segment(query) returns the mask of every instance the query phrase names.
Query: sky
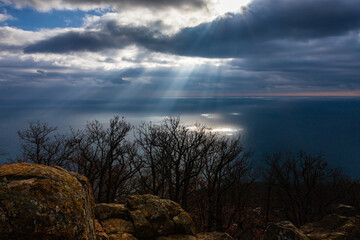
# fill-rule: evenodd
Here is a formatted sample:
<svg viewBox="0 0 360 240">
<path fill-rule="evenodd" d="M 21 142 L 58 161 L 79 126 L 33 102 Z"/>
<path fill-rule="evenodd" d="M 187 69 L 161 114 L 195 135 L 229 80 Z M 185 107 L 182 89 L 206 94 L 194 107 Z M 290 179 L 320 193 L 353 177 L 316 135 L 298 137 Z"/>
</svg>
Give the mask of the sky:
<svg viewBox="0 0 360 240">
<path fill-rule="evenodd" d="M 0 0 L 0 100 L 94 100 L 114 101 L 127 98 L 156 98 L 263 96 L 360 96 L 360 0 L 171 0 Z"/>
<path fill-rule="evenodd" d="M 26 128 L 29 121 L 41 120 L 60 127 L 61 130 L 68 131 L 70 125 L 76 128 L 83 128 L 87 122 L 96 119 L 106 122 L 115 114 L 127 117 L 132 124 L 142 121 L 160 121 L 168 115 L 181 115 L 186 124 L 197 122 L 208 124 L 217 131 L 227 134 L 234 132 L 244 135 L 249 148 L 254 149 L 258 156 L 269 151 L 291 151 L 304 150 L 313 153 L 322 152 L 331 163 L 343 167 L 354 176 L 359 177 L 360 111 L 360 0 L 0 0 L 0 151 L 16 154 L 20 145 L 15 131 Z"/>
</svg>

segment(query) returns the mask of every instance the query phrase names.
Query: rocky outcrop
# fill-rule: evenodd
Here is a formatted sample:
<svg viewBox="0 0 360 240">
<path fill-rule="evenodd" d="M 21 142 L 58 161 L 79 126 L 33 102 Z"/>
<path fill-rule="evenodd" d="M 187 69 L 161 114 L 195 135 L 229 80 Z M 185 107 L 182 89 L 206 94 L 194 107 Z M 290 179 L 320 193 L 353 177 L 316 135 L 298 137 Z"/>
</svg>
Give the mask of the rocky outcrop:
<svg viewBox="0 0 360 240">
<path fill-rule="evenodd" d="M 215 232 L 211 233 L 203 233 L 197 234 L 192 219 L 187 212 L 182 209 L 180 205 L 170 200 L 162 199 L 156 196 L 150 195 L 133 195 L 126 200 L 126 204 L 98 204 L 95 209 L 95 213 L 96 217 L 99 222 L 104 233 L 108 234 L 108 239 L 113 240 L 141 240 L 146 239 L 165 240 L 233 240 L 228 234 Z M 102 235 L 97 238 L 103 240 L 103 233 L 99 232 Z"/>
<path fill-rule="evenodd" d="M 177 203 L 151 195 L 133 195 L 126 200 L 126 204 L 98 204 L 95 209 L 93 194 L 88 179 L 76 173 L 66 171 L 62 168 L 23 163 L 12 164 L 0 166 L 0 239 L 13 240 L 17 239 L 28 240 L 36 239 L 41 240 L 160 240 L 233 240 L 230 236 L 224 233 L 202 233 L 197 235 L 192 218 Z"/>
<path fill-rule="evenodd" d="M 96 239 L 99 240 L 108 240 L 109 238 L 109 237 L 105 231 L 103 229 L 101 225 L 97 219 L 96 221 L 95 219 L 94 224 Z"/>
<path fill-rule="evenodd" d="M 5 165 L 0 166 L 0 233 L 1 239 L 20 239 L 24 240 L 28 239 L 79 240 L 95 240 L 94 227 L 94 200 L 90 185 L 86 178 L 75 173 L 71 173 L 59 167 L 52 167 L 34 164 L 20 163 Z"/>
<path fill-rule="evenodd" d="M 128 237 L 133 237 L 139 239 L 155 239 L 161 237 L 165 237 L 173 239 L 179 238 L 181 236 L 191 239 L 191 235 L 195 239 L 196 233 L 193 221 L 187 212 L 186 212 L 176 203 L 172 201 L 158 198 L 160 197 L 149 195 L 134 195 L 128 198 L 125 205 L 119 204 L 97 204 L 95 211 L 96 217 L 100 223 L 104 232 L 108 235 L 110 239 L 122 239 L 124 234 Z"/>
<path fill-rule="evenodd" d="M 337 214 L 334 214 L 327 216 L 318 222 L 307 224 L 301 228 L 304 233 L 312 240 L 318 240 L 322 239 L 333 240 L 356 240 L 360 239 L 360 218 L 355 216 L 351 217 L 345 216 L 341 216 Z"/>
<path fill-rule="evenodd" d="M 334 214 L 329 215 L 325 217 L 320 221 L 312 223 L 307 224 L 301 227 L 301 229 L 296 228 L 292 223 L 286 221 L 272 224 L 265 230 L 264 240 L 279 240 L 283 239 L 292 240 L 303 240 L 307 239 L 314 240 L 356 240 L 360 239 L 360 217 L 356 215 L 357 211 L 354 207 L 341 204 L 334 208 Z"/>
<path fill-rule="evenodd" d="M 281 221 L 283 222 L 274 223 L 269 225 L 265 231 L 264 238 L 262 239 L 267 240 L 309 240 L 309 238 L 305 235 L 289 221 Z"/>
</svg>

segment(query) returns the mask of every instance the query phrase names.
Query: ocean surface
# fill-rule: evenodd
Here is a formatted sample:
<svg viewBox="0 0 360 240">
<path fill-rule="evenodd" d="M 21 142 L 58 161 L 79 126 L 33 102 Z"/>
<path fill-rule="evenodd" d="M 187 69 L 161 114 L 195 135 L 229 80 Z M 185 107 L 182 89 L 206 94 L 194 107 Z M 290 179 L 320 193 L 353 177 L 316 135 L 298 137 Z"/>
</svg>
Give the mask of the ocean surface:
<svg viewBox="0 0 360 240">
<path fill-rule="evenodd" d="M 346 173 L 354 178 L 360 178 L 360 98 L 330 98 L 266 97 L 248 98 L 242 97 L 240 98 L 191 98 L 169 99 L 124 99 L 116 101 L 94 101 L 12 100 L 0 100 L 0 150 L 7 152 L 12 157 L 16 156 L 20 144 L 17 135 L 17 131 L 26 129 L 29 121 L 46 121 L 52 126 L 57 126 L 60 132 L 68 132 L 70 126 L 76 129 L 84 128 L 87 121 L 96 120 L 105 123 L 114 115 L 124 116 L 130 122 L 135 125 L 151 121 L 157 123 L 162 121 L 166 116 L 180 116 L 183 123 L 190 126 L 199 123 L 207 125 L 217 132 L 231 136 L 241 134 L 245 147 L 254 151 L 253 160 L 256 164 L 261 165 L 264 154 L 279 151 L 288 151 L 295 152 L 302 150 L 316 154 L 321 152 L 332 167 L 341 167 Z"/>
</svg>

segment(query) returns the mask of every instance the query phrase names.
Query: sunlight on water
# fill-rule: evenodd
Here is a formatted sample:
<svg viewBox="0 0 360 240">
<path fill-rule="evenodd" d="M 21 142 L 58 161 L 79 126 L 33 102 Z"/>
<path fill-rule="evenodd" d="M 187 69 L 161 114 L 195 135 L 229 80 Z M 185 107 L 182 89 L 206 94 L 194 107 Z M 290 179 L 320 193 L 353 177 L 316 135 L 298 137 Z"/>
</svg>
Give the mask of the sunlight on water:
<svg viewBox="0 0 360 240">
<path fill-rule="evenodd" d="M 97 120 L 105 125 L 109 125 L 109 120 L 115 115 L 124 116 L 128 122 L 136 126 L 146 123 L 160 124 L 169 116 L 176 117 L 180 116 L 183 124 L 194 130 L 197 124 L 207 127 L 209 131 L 230 137 L 240 135 L 246 148 L 254 150 L 254 158 L 258 160 L 266 153 L 270 151 L 295 151 L 302 150 L 314 153 L 323 153 L 330 164 L 343 167 L 346 172 L 353 176 L 359 176 L 360 168 L 354 168 L 354 163 L 360 155 L 360 124 L 360 99 L 340 99 L 324 100 L 307 98 L 268 98 L 264 99 L 244 98 L 233 98 L 217 99 L 182 99 L 175 101 L 171 99 L 161 100 L 167 103 L 172 101 L 172 109 L 164 108 L 158 109 L 159 101 L 118 102 L 112 105 L 95 102 L 84 102 L 68 104 L 65 108 L 61 103 L 48 103 L 39 105 L 35 102 L 29 105 L 21 102 L 10 106 L 0 105 L 0 112 L 9 112 L 0 116 L 0 149 L 12 155 L 16 155 L 20 143 L 17 136 L 17 130 L 26 130 L 29 121 L 39 120 L 48 122 L 50 126 L 57 126 L 60 132 L 68 134 L 70 125 L 75 129 L 84 129 L 88 121 Z"/>
<path fill-rule="evenodd" d="M 219 117 L 218 115 L 214 114 L 209 114 L 205 113 L 207 114 L 203 113 L 205 114 L 201 114 L 201 118 L 202 117 L 210 119 L 215 119 Z"/>
<path fill-rule="evenodd" d="M 231 136 L 244 130 L 245 129 L 239 128 L 233 128 L 227 127 L 223 127 L 221 128 L 215 128 L 211 130 L 211 132 L 220 133 L 222 133 L 226 135 Z"/>
</svg>

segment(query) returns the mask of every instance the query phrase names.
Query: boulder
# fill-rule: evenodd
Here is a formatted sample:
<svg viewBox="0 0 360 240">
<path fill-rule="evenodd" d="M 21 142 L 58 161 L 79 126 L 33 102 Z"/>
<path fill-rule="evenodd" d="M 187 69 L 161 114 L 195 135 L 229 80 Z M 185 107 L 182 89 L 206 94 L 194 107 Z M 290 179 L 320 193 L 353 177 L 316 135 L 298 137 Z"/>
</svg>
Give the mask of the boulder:
<svg viewBox="0 0 360 240">
<path fill-rule="evenodd" d="M 289 221 L 281 221 L 283 222 L 274 223 L 270 224 L 266 229 L 264 235 L 264 240 L 309 240 L 309 238 L 305 235 Z"/>
<path fill-rule="evenodd" d="M 132 222 L 121 219 L 108 219 L 101 222 L 101 224 L 103 229 L 107 234 L 124 233 L 134 233 L 134 227 L 132 223 Z"/>
<path fill-rule="evenodd" d="M 125 205 L 119 204 L 97 204 L 95 208 L 95 214 L 103 229 L 109 237 L 111 239 L 137 238 L 138 239 L 156 239 L 160 237 L 167 237 L 173 239 L 182 238 L 179 236 L 186 236 L 187 239 L 191 239 L 195 238 L 196 232 L 194 224 L 189 214 L 182 209 L 180 205 L 170 200 L 160 199 L 159 197 L 147 194 L 148 195 L 133 195 L 128 198 Z"/>
<path fill-rule="evenodd" d="M 337 214 L 333 214 L 325 217 L 321 221 L 304 225 L 301 229 L 310 239 L 315 240 L 325 239 L 334 240 L 339 240 L 343 239 L 350 240 L 360 239 L 360 219 L 357 217 L 351 217 L 341 216 Z"/>
<path fill-rule="evenodd" d="M 134 224 L 136 235 L 141 238 L 155 237 L 158 236 L 166 236 L 180 234 L 191 235 L 195 236 L 196 232 L 194 224 L 189 214 L 182 209 L 179 204 L 169 200 L 160 199 L 159 197 L 147 194 L 148 195 L 133 195 L 127 199 L 126 207 L 128 207 L 130 211 L 130 216 Z"/>
<path fill-rule="evenodd" d="M 134 237 L 135 236 L 129 233 L 116 233 L 114 234 L 110 234 L 109 236 L 109 240 L 138 240 L 138 239 Z"/>
<path fill-rule="evenodd" d="M 176 228 L 175 231 L 181 233 L 185 234 L 194 235 L 196 234 L 196 231 L 195 226 L 192 220 L 192 219 L 188 213 L 184 211 L 183 211 L 177 215 L 172 219 Z"/>
<path fill-rule="evenodd" d="M 131 219 L 129 209 L 122 204 L 101 203 L 96 205 L 95 210 L 95 215 L 96 219 L 100 222 L 100 225 L 105 233 L 108 235 L 108 240 L 136 240 L 133 234 L 135 233 L 134 225 Z"/>
<path fill-rule="evenodd" d="M 129 220 L 129 209 L 127 208 L 122 204 L 115 204 L 103 203 L 99 203 L 101 204 L 97 204 L 95 210 L 95 215 L 96 219 L 101 220 L 103 220 L 113 218 L 118 218 L 126 220 Z"/>
<path fill-rule="evenodd" d="M 108 240 L 109 238 L 109 237 L 105 231 L 103 229 L 101 225 L 98 220 L 95 220 L 94 225 L 95 230 L 96 240 Z"/>
<path fill-rule="evenodd" d="M 136 232 L 136 236 L 142 238 L 151 238 L 156 236 L 155 230 L 154 230 L 152 225 L 151 224 L 146 218 L 142 212 L 143 211 L 137 210 L 135 211 L 130 211 L 130 215 Z"/>
<path fill-rule="evenodd" d="M 0 236 L 4 239 L 20 239 L 25 240 L 29 239 L 76 240 L 95 240 L 94 221 L 94 200 L 89 181 L 84 177 L 78 174 L 69 172 L 59 167 L 52 167 L 34 164 L 22 163 L 5 165 L 0 166 Z"/>
<path fill-rule="evenodd" d="M 91 186 L 87 178 L 76 173 L 70 172 L 57 166 L 53 167 L 35 164 L 19 163 L 0 166 L 0 239 L 13 240 L 17 239 L 26 240 L 36 239 L 41 240 L 141 240 L 147 239 L 162 240 L 194 240 L 198 239 L 209 240 L 233 240 L 225 233 L 201 233 L 197 239 L 194 224 L 190 215 L 186 212 L 175 202 L 150 195 L 134 195 L 128 198 L 125 205 L 121 204 L 99 204 L 95 207 Z"/>
</svg>

